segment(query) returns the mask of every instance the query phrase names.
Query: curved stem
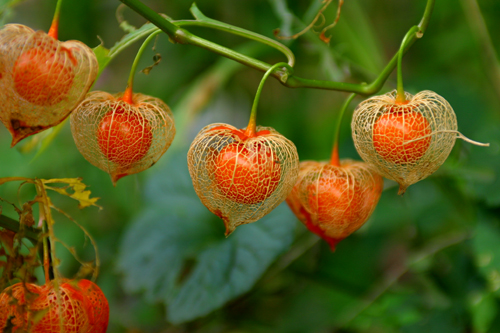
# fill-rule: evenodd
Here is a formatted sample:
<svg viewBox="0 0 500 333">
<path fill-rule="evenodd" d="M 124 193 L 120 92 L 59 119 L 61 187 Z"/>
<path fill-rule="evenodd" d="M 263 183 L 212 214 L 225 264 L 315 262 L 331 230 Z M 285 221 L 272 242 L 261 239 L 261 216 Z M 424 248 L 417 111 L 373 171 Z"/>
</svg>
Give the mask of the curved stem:
<svg viewBox="0 0 500 333">
<path fill-rule="evenodd" d="M 157 13 L 145 5 L 139 0 L 119 0 L 125 4 L 169 35 L 170 39 L 175 42 L 194 45 L 205 49 L 241 63 L 249 67 L 265 72 L 272 66 L 256 59 L 244 55 L 199 37 L 182 28 L 178 27 L 174 21 L 170 21 Z M 364 83 L 358 84 L 346 83 L 331 81 L 305 79 L 293 75 L 287 71 L 275 71 L 272 75 L 280 81 L 283 85 L 293 88 L 309 88 L 333 90 L 351 92 L 363 95 L 372 95 L 379 91 L 396 66 L 397 62 L 398 52 L 390 61 L 375 80 L 368 84 Z M 421 21 L 418 26 L 419 31 L 410 38 L 406 43 L 402 52 L 406 52 L 417 39 L 422 37 L 427 27 L 434 4 L 436 0 L 427 0 L 427 4 Z"/>
<path fill-rule="evenodd" d="M 54 39 L 58 39 L 58 29 L 59 23 L 60 11 L 62 3 L 63 0 L 58 0 L 57 2 L 55 11 L 50 29 L 49 30 L 48 35 L 54 38 Z"/>
<path fill-rule="evenodd" d="M 190 26 L 188 25 L 201 26 L 216 29 L 253 40 L 274 48 L 283 53 L 287 57 L 289 66 L 293 67 L 295 63 L 295 57 L 292 51 L 287 47 L 281 43 L 275 40 L 257 33 L 235 26 L 206 17 L 198 8 L 194 2 L 190 9 L 192 14 L 197 20 L 190 20 L 174 21 L 175 24 L 179 26 Z"/>
<path fill-rule="evenodd" d="M 158 30 L 150 34 L 143 43 L 137 53 L 133 63 L 131 69 L 127 83 L 127 87 L 123 96 L 122 99 L 129 104 L 133 104 L 132 93 L 133 95 L 133 84 L 135 73 L 137 69 L 138 64 L 141 57 L 150 41 L 158 35 L 162 31 Z"/>
<path fill-rule="evenodd" d="M 397 74 L 397 92 L 396 101 L 399 103 L 406 103 L 405 93 L 403 85 L 402 64 L 402 60 L 406 43 L 411 36 L 419 31 L 421 29 L 417 26 L 413 26 L 407 33 L 403 39 L 398 53 Z"/>
<path fill-rule="evenodd" d="M 336 166 L 340 166 L 340 161 L 338 151 L 338 144 L 339 138 L 340 128 L 345 111 L 348 107 L 349 105 L 356 95 L 357 94 L 353 93 L 347 99 L 342 106 L 342 107 L 337 117 L 334 129 L 334 137 L 332 155 L 331 154 L 330 164 Z"/>
<path fill-rule="evenodd" d="M 249 137 L 254 136 L 256 131 L 256 124 L 257 108 L 261 93 L 263 89 L 265 82 L 274 70 L 279 67 L 284 67 L 289 69 L 287 70 L 293 70 L 287 63 L 281 62 L 275 64 L 268 69 L 261 80 L 256 93 L 252 107 L 249 122 L 246 129 L 245 134 Z"/>
</svg>

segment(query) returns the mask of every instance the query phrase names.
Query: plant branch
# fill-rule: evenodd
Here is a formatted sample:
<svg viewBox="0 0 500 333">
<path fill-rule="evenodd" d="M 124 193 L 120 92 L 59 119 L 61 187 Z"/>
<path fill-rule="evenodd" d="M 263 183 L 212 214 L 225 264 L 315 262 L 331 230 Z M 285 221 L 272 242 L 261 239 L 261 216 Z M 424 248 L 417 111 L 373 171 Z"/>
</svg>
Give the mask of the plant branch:
<svg viewBox="0 0 500 333">
<path fill-rule="evenodd" d="M 4 215 L 0 215 L 0 227 L 7 229 L 16 233 L 20 231 L 20 223 L 17 221 Z M 32 227 L 24 226 L 23 230 L 24 234 L 24 237 L 28 238 L 31 242 L 33 244 L 37 244 L 39 236 L 41 232 L 41 230 Z"/>
<path fill-rule="evenodd" d="M 272 66 L 255 58 L 249 57 L 217 44 L 199 37 L 176 25 L 176 22 L 163 17 L 145 5 L 139 0 L 119 0 L 125 4 L 169 35 L 170 39 L 174 42 L 194 45 L 205 49 L 241 63 L 249 67 L 265 72 Z M 396 66 L 398 54 L 397 52 L 375 80 L 368 84 L 364 83 L 358 84 L 346 83 L 331 81 L 306 79 L 295 76 L 287 71 L 274 71 L 272 75 L 276 78 L 284 85 L 291 88 L 310 88 L 332 90 L 351 92 L 363 95 L 372 95 L 379 91 Z M 434 6 L 435 0 L 427 0 L 427 4 L 421 21 L 418 26 L 419 29 L 417 33 L 413 34 L 406 44 L 402 52 L 407 52 L 408 50 L 417 39 L 422 37 L 426 29 Z M 237 34 L 245 30 L 222 23 L 217 28 L 224 26 L 225 31 Z M 198 20 L 196 24 L 202 26 L 215 27 L 215 20 L 209 19 L 210 23 Z M 251 38 L 263 42 L 265 42 L 259 36 L 259 39 Z M 194 15 L 199 15 L 195 10 Z M 203 20 L 208 19 L 203 16 Z"/>
</svg>

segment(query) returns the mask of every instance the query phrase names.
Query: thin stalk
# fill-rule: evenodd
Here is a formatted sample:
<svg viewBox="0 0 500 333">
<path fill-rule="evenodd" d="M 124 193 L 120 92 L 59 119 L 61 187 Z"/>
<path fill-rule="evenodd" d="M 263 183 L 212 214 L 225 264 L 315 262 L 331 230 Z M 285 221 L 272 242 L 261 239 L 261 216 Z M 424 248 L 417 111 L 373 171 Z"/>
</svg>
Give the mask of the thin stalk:
<svg viewBox="0 0 500 333">
<path fill-rule="evenodd" d="M 226 48 L 197 36 L 184 29 L 177 26 L 174 21 L 170 21 L 157 13 L 145 5 L 139 0 L 119 0 L 162 30 L 167 33 L 172 41 L 184 44 L 189 44 L 203 48 L 241 63 L 249 67 L 265 72 L 272 66 L 269 64 Z M 295 76 L 290 72 L 286 71 L 276 71 L 271 74 L 284 85 L 291 88 L 308 88 L 332 90 L 351 92 L 363 95 L 371 95 L 377 93 L 382 87 L 389 76 L 396 67 L 399 50 L 374 81 L 368 84 L 364 83 L 358 84 L 346 83 L 331 81 L 306 79 Z M 434 6 L 435 0 L 427 0 L 427 4 L 422 18 L 418 26 L 419 29 L 417 33 L 412 34 L 410 39 L 405 44 L 403 52 L 407 52 L 410 47 L 417 39 L 422 37 L 427 27 Z"/>
<path fill-rule="evenodd" d="M 158 35 L 162 31 L 158 30 L 150 34 L 143 43 L 137 53 L 133 63 L 131 69 L 127 83 L 127 87 L 123 96 L 122 99 L 129 104 L 133 104 L 133 83 L 138 64 L 141 57 L 150 41 Z"/>
<path fill-rule="evenodd" d="M 402 104 L 407 102 L 405 97 L 405 93 L 403 85 L 402 62 L 402 60 L 406 43 L 412 35 L 417 33 L 421 29 L 417 26 L 413 26 L 407 33 L 403 39 L 398 53 L 397 74 L 397 92 L 396 101 Z"/>
<path fill-rule="evenodd" d="M 334 136 L 332 153 L 330 161 L 330 164 L 336 166 L 340 166 L 340 162 L 338 150 L 338 146 L 340 129 L 343 117 L 344 114 L 349 105 L 356 95 L 357 94 L 353 93 L 347 99 L 344 103 L 337 117 L 334 129 Z"/>
<path fill-rule="evenodd" d="M 246 129 L 245 134 L 249 137 L 254 136 L 256 131 L 256 124 L 257 108 L 261 93 L 263 89 L 266 80 L 276 68 L 281 67 L 287 67 L 290 69 L 288 64 L 283 62 L 279 62 L 281 63 L 277 63 L 269 68 L 264 75 L 258 87 L 251 110 L 250 119 Z"/>
<path fill-rule="evenodd" d="M 48 237 L 44 236 L 42 241 L 43 243 L 43 263 L 45 279 L 45 284 L 48 284 L 50 281 L 50 261 L 49 250 Z M 46 236 L 47 234 L 47 227 L 46 220 L 43 224 L 43 231 Z"/>
<path fill-rule="evenodd" d="M 55 11 L 50 29 L 49 30 L 48 35 L 54 38 L 54 39 L 58 39 L 58 31 L 59 23 L 60 11 L 62 3 L 63 0 L 58 0 L 57 2 Z"/>
</svg>

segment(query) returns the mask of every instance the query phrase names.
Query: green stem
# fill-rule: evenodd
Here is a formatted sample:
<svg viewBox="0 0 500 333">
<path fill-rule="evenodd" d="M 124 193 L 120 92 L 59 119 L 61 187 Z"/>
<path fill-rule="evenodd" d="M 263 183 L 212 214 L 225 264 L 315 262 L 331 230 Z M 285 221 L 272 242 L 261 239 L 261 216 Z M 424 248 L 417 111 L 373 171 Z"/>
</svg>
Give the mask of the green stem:
<svg viewBox="0 0 500 333">
<path fill-rule="evenodd" d="M 127 102 L 131 104 L 132 104 L 132 98 L 133 84 L 135 73 L 137 69 L 138 64 L 141 57 L 150 41 L 158 35 L 162 31 L 158 30 L 150 34 L 145 40 L 138 51 L 135 58 L 133 63 L 131 69 L 127 83 L 127 87 L 126 92 L 128 92 L 127 97 L 124 96 L 123 99 Z"/>
<path fill-rule="evenodd" d="M 402 60 L 406 43 L 412 35 L 416 34 L 420 29 L 418 26 L 413 26 L 407 33 L 403 39 L 400 48 L 398 52 L 397 75 L 397 92 L 396 101 L 400 103 L 406 103 L 405 93 L 403 85 L 402 62 Z"/>
<path fill-rule="evenodd" d="M 340 164 L 339 156 L 338 151 L 338 146 L 340 129 L 343 117 L 344 114 L 349 105 L 356 95 L 357 94 L 353 93 L 347 99 L 344 103 L 337 117 L 334 129 L 334 135 L 332 155 L 331 154 L 330 164 L 335 166 L 339 166 Z"/>
<path fill-rule="evenodd" d="M 262 61 L 244 55 L 201 38 L 192 34 L 188 31 L 177 26 L 174 21 L 170 21 L 157 13 L 145 5 L 139 0 L 119 0 L 125 4 L 169 35 L 172 41 L 184 44 L 189 44 L 197 46 L 239 62 L 249 67 L 265 72 L 272 66 Z M 396 66 L 398 54 L 396 54 L 372 83 L 368 84 L 364 83 L 360 84 L 345 83 L 332 81 L 304 79 L 293 75 L 287 71 L 275 71 L 272 75 L 280 81 L 283 85 L 293 88 L 309 88 L 333 90 L 351 92 L 363 95 L 372 95 L 379 91 Z M 403 52 L 407 52 L 413 43 L 425 33 L 435 1 L 436 0 L 427 0 L 427 4 L 421 21 L 418 25 L 419 29 L 418 33 L 412 35 L 410 39 L 406 42 Z"/>
<path fill-rule="evenodd" d="M 4 215 L 0 215 L 0 227 L 7 229 L 16 233 L 20 231 L 20 224 L 19 222 Z M 32 244 L 37 244 L 39 235 L 41 232 L 41 230 L 32 227 L 24 226 L 23 230 L 24 234 L 24 237 L 28 238 L 30 240 Z"/>
<path fill-rule="evenodd" d="M 294 71 L 287 63 L 281 62 L 275 64 L 268 69 L 262 78 L 258 87 L 251 110 L 250 119 L 247 127 L 245 133 L 249 137 L 254 136 L 256 131 L 256 120 L 258 103 L 260 99 L 260 96 L 264 86 L 265 82 L 275 69 L 279 67 L 284 67 L 290 71 Z"/>
<path fill-rule="evenodd" d="M 62 2 L 64 0 L 57 0 L 57 2 L 56 7 L 51 26 L 49 30 L 48 35 L 54 38 L 54 39 L 58 39 L 58 30 L 60 13 Z"/>
<path fill-rule="evenodd" d="M 194 2 L 190 9 L 191 13 L 197 20 L 190 20 L 174 21 L 175 24 L 179 26 L 201 26 L 216 29 L 253 40 L 274 48 L 282 53 L 287 57 L 289 66 L 292 67 L 295 65 L 295 57 L 292 51 L 287 47 L 281 43 L 273 39 L 245 29 L 231 25 L 206 17 L 198 8 Z"/>
</svg>

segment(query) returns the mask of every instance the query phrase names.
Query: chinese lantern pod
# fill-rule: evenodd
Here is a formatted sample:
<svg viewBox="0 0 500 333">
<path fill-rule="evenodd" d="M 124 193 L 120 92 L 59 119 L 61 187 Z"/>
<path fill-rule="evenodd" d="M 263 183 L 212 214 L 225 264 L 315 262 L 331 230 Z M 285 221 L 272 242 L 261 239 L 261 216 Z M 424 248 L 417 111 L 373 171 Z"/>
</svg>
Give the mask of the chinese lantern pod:
<svg viewBox="0 0 500 333">
<path fill-rule="evenodd" d="M 339 166 L 332 165 L 327 162 L 307 161 L 301 162 L 299 174 L 296 184 L 287 199 L 288 205 L 301 222 L 303 222 L 310 231 L 318 235 L 328 242 L 332 250 L 335 250 L 336 244 L 361 227 L 369 218 L 373 212 L 381 195 L 383 187 L 383 178 L 367 163 L 344 159 Z"/>
<path fill-rule="evenodd" d="M 78 149 L 85 159 L 95 166 L 109 173 L 114 184 L 122 177 L 143 171 L 154 165 L 170 146 L 175 136 L 175 128 L 173 115 L 169 107 L 160 99 L 141 94 L 133 94 L 133 105 L 122 100 L 123 93 L 112 95 L 106 92 L 95 91 L 90 93 L 71 115 L 71 128 L 74 140 Z"/>
<path fill-rule="evenodd" d="M 423 91 L 413 95 L 405 93 L 407 103 L 400 103 L 396 101 L 396 90 L 384 95 L 372 97 L 359 104 L 354 112 L 351 125 L 354 144 L 359 154 L 363 160 L 371 165 L 383 176 L 399 183 L 399 194 L 403 194 L 407 187 L 425 178 L 436 171 L 444 162 L 453 148 L 457 135 L 457 122 L 455 114 L 449 103 L 442 97 L 431 91 Z"/>
<path fill-rule="evenodd" d="M 226 237 L 230 234 L 240 225 L 255 222 L 267 214 L 283 202 L 295 183 L 298 173 L 298 155 L 294 144 L 272 128 L 257 126 L 256 131 L 257 135 L 252 137 L 245 137 L 244 130 L 240 130 L 230 125 L 216 123 L 204 127 L 195 138 L 188 152 L 188 164 L 195 191 L 204 205 L 213 213 L 223 219 L 226 227 Z"/>
<path fill-rule="evenodd" d="M 99 287 L 89 280 L 72 281 L 68 280 L 63 280 L 58 289 L 60 296 L 58 300 L 56 289 L 52 281 L 42 286 L 26 283 L 17 283 L 3 291 L 0 295 L 0 328 L 5 328 L 9 319 L 13 327 L 13 332 L 21 331 L 35 333 L 59 332 L 76 333 L 106 333 L 109 319 L 109 307 L 107 299 Z M 64 317 L 60 321 L 60 313 Z"/>
<path fill-rule="evenodd" d="M 61 42 L 40 31 L 35 31 L 25 26 L 16 24 L 9 24 L 0 30 L 0 88 L 2 92 L 0 96 L 0 119 L 10 132 L 13 138 L 12 146 L 24 138 L 56 125 L 63 121 L 84 97 L 97 77 L 98 69 L 97 60 L 92 50 L 84 44 L 78 41 L 71 41 Z"/>
</svg>

